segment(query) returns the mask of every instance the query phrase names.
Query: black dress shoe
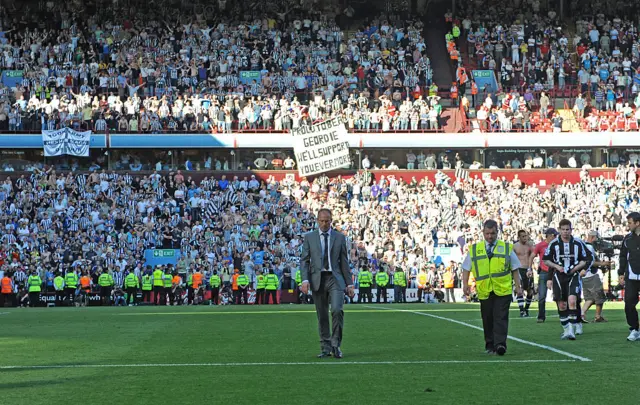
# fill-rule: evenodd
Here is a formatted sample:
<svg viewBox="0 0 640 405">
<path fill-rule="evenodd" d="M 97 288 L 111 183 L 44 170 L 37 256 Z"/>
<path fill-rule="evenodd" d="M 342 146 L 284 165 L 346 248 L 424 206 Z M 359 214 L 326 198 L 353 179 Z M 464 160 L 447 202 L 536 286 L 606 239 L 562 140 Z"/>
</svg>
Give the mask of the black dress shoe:
<svg viewBox="0 0 640 405">
<path fill-rule="evenodd" d="M 333 347 L 332 349 L 333 353 L 333 357 L 339 359 L 343 357 L 343 355 L 341 349 L 338 347 Z"/>
<path fill-rule="evenodd" d="M 323 352 L 318 355 L 317 354 L 317 358 L 325 358 L 330 357 L 333 355 L 329 352 Z"/>
<path fill-rule="evenodd" d="M 497 355 L 502 356 L 506 353 L 506 347 L 502 345 L 498 345 L 496 348 L 496 351 Z"/>
</svg>

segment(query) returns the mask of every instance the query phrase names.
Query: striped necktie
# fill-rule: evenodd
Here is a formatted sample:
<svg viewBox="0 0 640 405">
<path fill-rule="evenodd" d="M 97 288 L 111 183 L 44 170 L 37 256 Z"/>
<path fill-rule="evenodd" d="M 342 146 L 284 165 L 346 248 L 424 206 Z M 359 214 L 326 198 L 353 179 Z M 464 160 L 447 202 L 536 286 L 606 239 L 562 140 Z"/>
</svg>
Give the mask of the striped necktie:
<svg viewBox="0 0 640 405">
<path fill-rule="evenodd" d="M 487 250 L 487 255 L 489 258 L 490 260 L 493 256 L 494 243 L 493 245 L 493 243 L 489 243 Z"/>
</svg>

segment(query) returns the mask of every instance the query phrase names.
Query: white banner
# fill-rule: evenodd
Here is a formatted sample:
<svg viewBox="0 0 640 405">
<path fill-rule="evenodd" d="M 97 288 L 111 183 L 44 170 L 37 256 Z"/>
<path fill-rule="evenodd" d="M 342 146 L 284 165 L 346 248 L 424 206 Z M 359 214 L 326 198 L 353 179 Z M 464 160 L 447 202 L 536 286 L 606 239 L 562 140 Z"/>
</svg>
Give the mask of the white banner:
<svg viewBox="0 0 640 405">
<path fill-rule="evenodd" d="M 47 131 L 42 131 L 42 137 L 44 152 L 44 156 L 55 156 L 68 155 L 84 157 L 88 157 L 90 148 L 91 137 L 92 131 L 78 132 L 69 128 L 64 128 L 59 130 Z"/>
<path fill-rule="evenodd" d="M 300 177 L 310 176 L 329 171 L 345 167 L 350 167 L 351 161 L 349 150 L 349 143 L 345 140 L 347 135 L 347 131 L 341 119 L 333 119 L 311 126 L 303 126 L 290 130 L 293 137 L 294 151 L 296 158 Z"/>
</svg>

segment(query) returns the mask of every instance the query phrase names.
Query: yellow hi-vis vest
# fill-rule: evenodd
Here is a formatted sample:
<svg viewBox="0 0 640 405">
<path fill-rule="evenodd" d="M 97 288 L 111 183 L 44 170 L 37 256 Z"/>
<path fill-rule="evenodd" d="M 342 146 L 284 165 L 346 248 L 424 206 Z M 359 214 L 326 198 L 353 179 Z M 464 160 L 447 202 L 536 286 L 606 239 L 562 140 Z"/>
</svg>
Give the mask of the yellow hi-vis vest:
<svg viewBox="0 0 640 405">
<path fill-rule="evenodd" d="M 484 241 L 472 245 L 470 251 L 472 267 L 471 270 L 476 281 L 476 289 L 479 299 L 487 299 L 492 291 L 498 296 L 504 296 L 511 295 L 512 291 L 512 280 L 510 255 L 514 245 L 497 240 L 493 249 L 493 254 L 490 260 L 487 254 Z"/>
</svg>

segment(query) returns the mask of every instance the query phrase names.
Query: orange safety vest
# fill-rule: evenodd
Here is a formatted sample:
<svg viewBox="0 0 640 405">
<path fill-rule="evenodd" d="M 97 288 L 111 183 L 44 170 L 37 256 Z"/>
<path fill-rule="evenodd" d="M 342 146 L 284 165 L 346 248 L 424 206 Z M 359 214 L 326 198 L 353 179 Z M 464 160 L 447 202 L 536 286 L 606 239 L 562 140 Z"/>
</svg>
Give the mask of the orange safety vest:
<svg viewBox="0 0 640 405">
<path fill-rule="evenodd" d="M 10 278 L 6 276 L 2 278 L 1 282 L 1 286 L 0 293 L 5 294 L 9 294 L 13 293 L 12 282 Z"/>
<path fill-rule="evenodd" d="M 202 284 L 202 274 L 200 273 L 194 273 L 192 279 L 192 284 L 194 289 L 198 289 Z"/>
<path fill-rule="evenodd" d="M 82 288 L 85 289 L 89 289 L 90 287 L 90 279 L 88 276 L 84 276 L 80 278 L 80 283 Z"/>
<path fill-rule="evenodd" d="M 472 81 L 471 88 L 471 94 L 473 95 L 477 95 L 478 91 L 478 88 L 475 82 L 476 81 Z"/>
<path fill-rule="evenodd" d="M 178 285 L 181 283 L 181 277 L 177 275 L 172 278 L 172 284 L 177 286 Z"/>
<path fill-rule="evenodd" d="M 450 91 L 451 93 L 451 98 L 457 98 L 458 96 L 458 90 L 456 85 L 452 86 Z"/>
<path fill-rule="evenodd" d="M 454 279 L 453 275 L 451 271 L 446 271 L 443 276 L 444 286 L 446 288 L 454 288 Z"/>
<path fill-rule="evenodd" d="M 466 83 L 468 81 L 468 77 L 467 76 L 466 71 L 463 67 L 459 67 L 457 73 L 457 77 L 458 81 L 461 85 Z"/>
<path fill-rule="evenodd" d="M 459 57 L 459 53 L 458 51 L 454 49 L 451 53 L 451 58 L 452 60 L 456 60 L 457 61 Z"/>
<path fill-rule="evenodd" d="M 237 278 L 239 277 L 239 274 L 237 273 L 233 275 L 232 280 L 232 290 L 236 291 L 237 290 L 238 290 Z"/>
<path fill-rule="evenodd" d="M 451 41 L 447 43 L 447 49 L 450 54 L 455 50 L 455 43 Z"/>
</svg>

